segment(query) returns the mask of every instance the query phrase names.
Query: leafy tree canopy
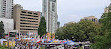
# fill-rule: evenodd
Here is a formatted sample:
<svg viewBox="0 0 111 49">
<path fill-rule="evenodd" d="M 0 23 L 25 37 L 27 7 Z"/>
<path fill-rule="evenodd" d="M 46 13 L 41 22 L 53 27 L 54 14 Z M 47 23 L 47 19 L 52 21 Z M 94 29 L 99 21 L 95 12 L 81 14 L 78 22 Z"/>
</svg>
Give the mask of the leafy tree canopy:
<svg viewBox="0 0 111 49">
<path fill-rule="evenodd" d="M 0 39 L 4 37 L 4 25 L 2 21 L 0 23 Z"/>
<path fill-rule="evenodd" d="M 100 35 L 94 38 L 95 42 L 95 43 L 92 44 L 92 48 L 95 49 L 107 49 L 111 48 L 111 12 L 107 13 L 105 13 L 103 14 L 101 19 L 100 20 L 100 21 L 102 25 L 101 30 L 100 28 L 102 35 L 103 36 Z"/>
<path fill-rule="evenodd" d="M 58 39 L 68 39 L 76 41 L 93 41 L 93 36 L 94 38 L 97 34 L 98 35 L 99 30 L 98 32 L 99 27 L 100 26 L 91 21 L 81 21 L 77 23 L 72 23 L 60 28 L 56 31 L 56 36 L 59 36 L 58 37 Z M 56 38 L 57 38 L 57 37 L 56 37 Z"/>
</svg>

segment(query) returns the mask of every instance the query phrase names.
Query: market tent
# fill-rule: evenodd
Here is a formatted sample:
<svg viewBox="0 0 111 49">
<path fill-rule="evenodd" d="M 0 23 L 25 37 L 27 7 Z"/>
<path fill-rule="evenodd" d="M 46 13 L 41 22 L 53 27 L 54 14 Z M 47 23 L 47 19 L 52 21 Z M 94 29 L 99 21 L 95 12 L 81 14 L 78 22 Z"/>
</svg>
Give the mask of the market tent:
<svg viewBox="0 0 111 49">
<path fill-rule="evenodd" d="M 49 42 L 50 43 L 54 41 L 51 40 L 47 42 Z"/>
<path fill-rule="evenodd" d="M 74 42 L 70 42 L 68 43 L 66 44 L 68 45 L 74 45 Z"/>
<path fill-rule="evenodd" d="M 52 42 L 56 43 L 59 41 L 55 40 Z"/>
<path fill-rule="evenodd" d="M 3 45 L 3 41 L 8 41 L 5 39 L 0 39 L 0 44 Z"/>
<path fill-rule="evenodd" d="M 30 40 L 32 38 L 22 38 L 25 39 Z"/>
</svg>

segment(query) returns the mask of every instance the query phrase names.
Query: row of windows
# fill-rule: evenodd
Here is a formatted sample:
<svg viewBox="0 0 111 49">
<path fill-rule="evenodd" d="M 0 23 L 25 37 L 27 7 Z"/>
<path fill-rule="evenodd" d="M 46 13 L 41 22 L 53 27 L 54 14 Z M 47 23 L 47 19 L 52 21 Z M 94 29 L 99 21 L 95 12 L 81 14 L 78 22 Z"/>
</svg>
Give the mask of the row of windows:
<svg viewBox="0 0 111 49">
<path fill-rule="evenodd" d="M 52 11 L 55 11 L 55 5 L 56 4 L 52 3 Z"/>
<path fill-rule="evenodd" d="M 31 26 L 24 26 L 20 25 L 20 27 L 28 27 L 33 28 L 37 28 L 39 27 Z"/>
<path fill-rule="evenodd" d="M 26 29 L 20 28 L 20 30 L 39 30 L 37 29 Z"/>
<path fill-rule="evenodd" d="M 22 14 L 20 15 L 27 16 L 37 17 L 39 16 L 35 16 L 29 15 Z"/>
<path fill-rule="evenodd" d="M 56 0 L 55 0 L 51 0 L 49 1 L 56 2 Z"/>
<path fill-rule="evenodd" d="M 26 13 L 31 14 L 38 15 L 38 13 L 27 12 L 25 11 L 21 11 L 22 13 Z"/>
<path fill-rule="evenodd" d="M 97 19 L 92 19 L 90 20 L 95 22 L 96 20 Z M 87 20 L 89 19 L 84 19 Z"/>
<path fill-rule="evenodd" d="M 35 21 L 23 20 L 19 20 L 21 21 L 32 22 L 37 22 L 39 21 Z"/>
<path fill-rule="evenodd" d="M 19 24 L 23 24 L 34 25 L 38 25 L 38 24 L 26 23 L 21 23 Z"/>
<path fill-rule="evenodd" d="M 21 17 L 20 18 L 28 19 L 39 20 L 34 18 L 33 18 Z"/>
</svg>

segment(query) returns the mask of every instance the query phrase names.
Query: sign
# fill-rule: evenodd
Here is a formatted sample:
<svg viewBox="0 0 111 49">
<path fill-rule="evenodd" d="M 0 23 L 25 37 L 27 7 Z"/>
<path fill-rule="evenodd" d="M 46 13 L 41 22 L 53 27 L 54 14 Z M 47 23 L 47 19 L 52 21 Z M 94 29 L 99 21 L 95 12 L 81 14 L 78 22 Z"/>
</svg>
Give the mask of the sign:
<svg viewBox="0 0 111 49">
<path fill-rule="evenodd" d="M 9 32 L 9 37 L 16 37 L 16 32 Z"/>
</svg>

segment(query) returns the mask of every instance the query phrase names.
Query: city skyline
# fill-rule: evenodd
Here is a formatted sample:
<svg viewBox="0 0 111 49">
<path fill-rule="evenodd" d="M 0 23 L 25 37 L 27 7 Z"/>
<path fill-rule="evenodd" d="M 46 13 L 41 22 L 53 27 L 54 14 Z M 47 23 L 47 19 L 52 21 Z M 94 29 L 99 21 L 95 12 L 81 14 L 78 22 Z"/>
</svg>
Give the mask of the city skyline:
<svg viewBox="0 0 111 49">
<path fill-rule="evenodd" d="M 57 0 L 58 3 L 57 4 L 58 21 L 60 21 L 60 26 L 63 26 L 65 23 L 73 21 L 77 22 L 80 21 L 81 18 L 89 16 L 94 16 L 98 18 L 100 18 L 103 12 L 104 12 L 104 8 L 110 4 L 111 2 L 110 0 L 83 0 L 85 1 L 77 0 L 69 0 L 71 1 L 67 0 L 63 1 L 65 0 Z M 24 8 L 24 9 L 36 11 L 34 10 L 38 11 L 41 11 L 42 13 L 42 0 L 35 0 L 31 1 L 23 0 L 14 0 L 15 5 L 16 4 L 21 4 Z M 34 3 L 32 4 L 27 4 L 29 3 Z M 69 3 L 70 1 L 70 5 Z"/>
</svg>

